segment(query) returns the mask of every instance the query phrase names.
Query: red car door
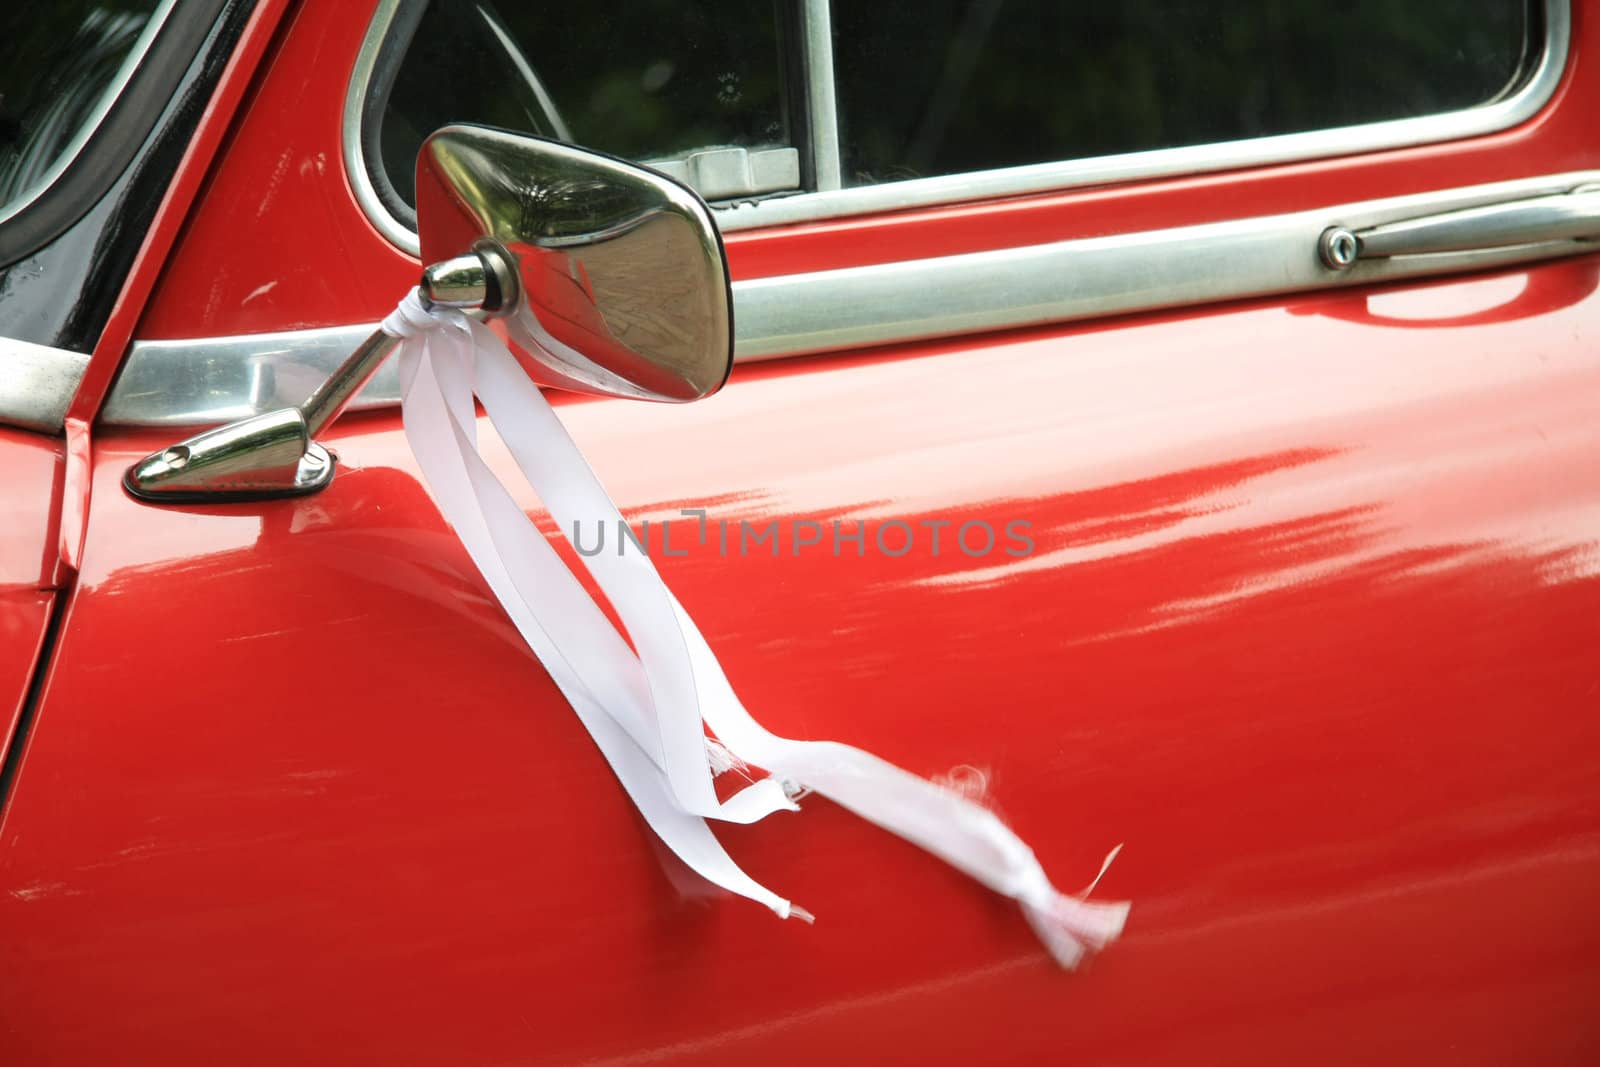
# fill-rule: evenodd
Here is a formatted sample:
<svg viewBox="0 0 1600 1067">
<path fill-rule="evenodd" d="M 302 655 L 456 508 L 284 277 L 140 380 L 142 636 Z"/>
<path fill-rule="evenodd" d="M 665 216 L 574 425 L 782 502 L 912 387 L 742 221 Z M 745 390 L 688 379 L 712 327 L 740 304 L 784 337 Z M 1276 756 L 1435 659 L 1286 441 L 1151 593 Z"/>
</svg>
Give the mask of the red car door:
<svg viewBox="0 0 1600 1067">
<path fill-rule="evenodd" d="M 0 1060 L 729 1062 L 1586 1063 L 1599 1056 L 1600 928 L 1590 913 L 1600 882 L 1600 659 L 1593 650 L 1600 599 L 1600 264 L 1586 228 L 1600 165 L 1590 117 L 1600 97 L 1600 21 L 1585 4 L 1463 4 L 1473 23 L 1416 24 L 1413 6 L 1361 8 L 1393 32 L 1382 47 L 1298 36 L 1302 22 L 1261 15 L 1283 52 L 1236 53 L 1245 22 L 1194 30 L 1196 4 L 1152 7 L 1203 63 L 1107 40 L 1116 9 L 1091 26 L 1009 18 L 999 5 L 779 5 L 771 27 L 692 3 L 564 28 L 508 5 L 301 4 L 263 8 L 209 118 L 222 149 L 177 173 L 200 188 L 122 347 L 103 356 L 82 567 L 0 822 Z M 858 743 L 916 772 L 982 791 L 1064 887 L 1087 883 L 1120 842 L 1098 894 L 1134 902 L 1125 936 L 1074 975 L 1053 968 L 1012 905 L 833 806 L 814 801 L 782 825 L 718 828 L 737 860 L 818 915 L 809 928 L 704 892 L 656 843 L 439 515 L 403 438 L 393 379 L 380 376 L 328 437 L 341 469 L 328 490 L 301 499 L 152 507 L 121 490 L 127 465 L 198 427 L 301 400 L 417 279 L 400 144 L 444 122 L 478 84 L 500 121 L 657 163 L 719 202 L 735 293 L 740 363 L 720 395 L 687 408 L 559 397 L 559 412 L 717 652 L 746 704 L 774 731 Z M 1227 120 L 1177 144 L 1163 114 L 1200 122 L 1202 90 L 1259 70 L 1272 92 L 1229 96 Z M 1037 105 L 1036 41 L 1075 35 L 1092 46 L 1057 68 L 1073 99 Z M 1287 99 L 1379 110 L 1310 130 L 1271 125 Z M 594 38 L 625 49 L 693 43 L 614 78 Z M 405 64 L 434 45 L 461 60 L 407 81 Z M 964 112 L 974 84 L 1027 106 Z M 728 63 L 683 89 L 691 51 Z M 701 120 L 676 142 L 648 140 L 682 112 Z M 935 73 L 897 97 L 894 84 L 921 58 Z M 1391 84 L 1371 54 L 1427 76 Z M 1484 75 L 1471 99 L 1445 91 L 1467 70 Z M 984 137 L 1020 113 L 1031 136 Z M 937 146 L 979 145 L 957 170 Z M 490 464 L 512 470 L 484 422 Z M 745 65 L 771 39 L 772 70 Z"/>
</svg>

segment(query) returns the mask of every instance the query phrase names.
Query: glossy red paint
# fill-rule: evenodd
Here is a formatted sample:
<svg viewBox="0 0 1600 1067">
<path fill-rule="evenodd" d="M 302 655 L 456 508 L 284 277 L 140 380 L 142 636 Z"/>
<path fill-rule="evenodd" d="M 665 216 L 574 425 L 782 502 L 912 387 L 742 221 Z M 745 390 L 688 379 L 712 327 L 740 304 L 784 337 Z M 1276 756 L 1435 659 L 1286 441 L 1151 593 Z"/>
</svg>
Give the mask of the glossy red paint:
<svg viewBox="0 0 1600 1067">
<path fill-rule="evenodd" d="M 1128 842 L 1102 891 L 1136 901 L 1126 938 L 1076 976 L 1053 970 L 1011 905 L 822 801 L 794 819 L 718 831 L 751 872 L 818 913 L 815 927 L 779 922 L 756 905 L 688 896 L 560 697 L 493 603 L 426 495 L 392 412 L 345 419 L 334 439 L 346 469 L 327 493 L 299 501 L 167 510 L 136 505 L 116 488 L 123 465 L 163 441 L 159 434 L 102 434 L 81 582 L 0 841 L 0 1062 L 206 1061 L 707 1062 L 1578 1063 L 1599 1058 L 1600 662 L 1594 651 L 1600 604 L 1600 256 L 1487 276 L 1250 304 L 742 369 L 719 396 L 691 408 L 566 400 L 561 412 L 630 517 L 658 520 L 704 505 L 714 521 L 1029 521 L 1036 550 L 1025 559 L 919 547 L 901 558 L 816 548 L 723 558 L 683 520 L 661 569 L 706 631 L 747 703 L 776 730 L 860 742 L 923 774 L 980 766 L 999 806 L 1063 884 L 1087 881 L 1110 846 Z"/>
<path fill-rule="evenodd" d="M 419 263 L 391 246 L 363 217 L 341 175 L 340 130 L 349 63 L 370 20 L 371 3 L 309 3 L 297 8 L 288 32 L 248 103 L 246 118 L 209 183 L 207 212 L 191 221 L 139 330 L 145 338 L 180 338 L 375 321 L 393 309 L 394 293 L 415 282 Z M 736 280 L 1016 246 L 1071 238 L 1259 215 L 1600 166 L 1600 143 L 1593 137 L 1590 116 L 1600 93 L 1600 21 L 1591 5 L 1574 2 L 1572 46 L 1567 75 L 1552 101 L 1534 120 L 1502 133 L 1444 144 L 1173 180 L 1132 183 L 1006 201 L 885 214 L 728 235 L 728 260 Z M 250 235 L 240 255 L 240 234 Z"/>
<path fill-rule="evenodd" d="M 56 516 L 62 493 L 63 442 L 38 434 L 0 427 L 0 758 L 8 750 L 47 630 L 54 596 L 57 525 Z"/>
<path fill-rule="evenodd" d="M 28 691 L 49 629 L 51 611 L 57 592 L 50 590 L 31 588 L 0 588 L 0 755 L 7 751 L 17 733 Z"/>
<path fill-rule="evenodd" d="M 56 521 L 64 462 L 64 441 L 36 433 L 0 426 L 0 591 L 19 588 L 34 589 L 48 586 L 56 551 Z"/>
<path fill-rule="evenodd" d="M 80 565 L 83 545 L 87 532 L 89 498 L 92 479 L 92 445 L 90 424 L 81 418 L 69 415 L 64 418 L 63 434 L 61 486 L 53 518 L 57 531 L 56 557 L 49 582 L 53 588 L 69 588 Z"/>
</svg>

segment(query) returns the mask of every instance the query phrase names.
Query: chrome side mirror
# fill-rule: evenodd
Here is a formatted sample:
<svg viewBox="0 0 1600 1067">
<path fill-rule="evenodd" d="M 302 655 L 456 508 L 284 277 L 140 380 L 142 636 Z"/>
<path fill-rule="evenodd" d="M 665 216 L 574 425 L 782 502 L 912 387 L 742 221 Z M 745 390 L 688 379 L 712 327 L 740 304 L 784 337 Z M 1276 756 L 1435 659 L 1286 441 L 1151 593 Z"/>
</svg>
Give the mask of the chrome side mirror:
<svg viewBox="0 0 1600 1067">
<path fill-rule="evenodd" d="M 424 270 L 419 291 L 424 303 L 465 309 L 500 321 L 531 376 L 541 384 L 594 394 L 671 402 L 698 400 L 722 387 L 732 366 L 732 300 L 721 240 L 708 208 L 695 193 L 656 172 L 565 144 L 481 127 L 451 125 L 433 134 L 423 145 L 417 163 L 417 215 Z M 123 480 L 128 492 L 150 502 L 187 502 L 261 498 L 315 492 L 332 482 L 335 461 L 314 439 L 332 423 L 398 344 L 380 330 L 367 339 L 302 405 L 240 420 L 152 454 L 130 468 Z"/>
</svg>

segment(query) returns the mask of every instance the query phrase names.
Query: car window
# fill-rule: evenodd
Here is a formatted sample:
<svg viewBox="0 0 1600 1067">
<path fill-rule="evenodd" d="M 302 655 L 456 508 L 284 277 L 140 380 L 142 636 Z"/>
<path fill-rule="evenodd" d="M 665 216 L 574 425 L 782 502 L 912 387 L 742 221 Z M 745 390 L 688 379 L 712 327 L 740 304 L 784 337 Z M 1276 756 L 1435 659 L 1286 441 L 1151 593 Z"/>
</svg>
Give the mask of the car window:
<svg viewBox="0 0 1600 1067">
<path fill-rule="evenodd" d="M 137 61 L 160 0 L 51 0 L 47 3 L 13 3 L 0 12 L 0 221 L 14 212 L 44 189 L 90 135 Z"/>
<path fill-rule="evenodd" d="M 489 4 L 479 0 L 436 0 L 404 11 L 395 31 L 409 39 L 397 72 L 380 91 L 378 152 L 383 164 L 380 185 L 394 201 L 390 206 L 410 222 L 416 153 L 425 135 L 451 122 L 470 121 L 557 138 L 629 159 L 669 165 L 695 151 L 713 147 L 738 149 L 770 165 L 782 159 L 782 180 L 774 187 L 794 191 L 802 185 L 793 140 L 786 45 L 790 33 L 785 3 L 730 3 L 717 0 L 642 0 L 581 6 Z"/>
<path fill-rule="evenodd" d="M 923 0 L 915 4 L 841 2 L 833 6 L 834 61 L 845 185 L 851 185 L 1317 130 L 1457 110 L 1489 102 L 1513 88 L 1528 63 L 1530 8 L 1524 0 L 1456 0 L 1443 4 L 1398 3 L 1393 0 L 1133 0 L 1085 4 L 1054 0 Z"/>
<path fill-rule="evenodd" d="M 1544 49 L 1546 0 L 1454 0 L 1449 4 L 1398 4 L 1388 0 L 1133 0 L 1078 4 L 1059 0 L 924 0 L 915 4 L 786 0 L 752 3 L 727 0 L 598 0 L 588 5 L 493 5 L 486 0 L 435 0 L 399 9 L 368 104 L 381 146 L 367 162 L 397 217 L 409 217 L 410 169 L 423 136 L 450 121 L 479 122 L 553 136 L 658 167 L 694 185 L 710 199 L 735 201 L 1334 129 L 1456 112 L 1501 101 L 1528 81 Z"/>
</svg>

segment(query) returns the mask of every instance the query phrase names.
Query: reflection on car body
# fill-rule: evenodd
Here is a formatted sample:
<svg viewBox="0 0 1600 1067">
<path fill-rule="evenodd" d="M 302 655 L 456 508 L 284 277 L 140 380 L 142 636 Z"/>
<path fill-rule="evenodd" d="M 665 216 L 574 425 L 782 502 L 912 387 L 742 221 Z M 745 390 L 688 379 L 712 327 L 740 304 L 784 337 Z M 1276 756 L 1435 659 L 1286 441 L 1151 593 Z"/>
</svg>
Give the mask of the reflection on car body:
<svg viewBox="0 0 1600 1067">
<path fill-rule="evenodd" d="M 0 16 L 0 174 L 0 268 L 0 1061 L 355 1059 L 496 1062 L 803 1060 L 1396 1062 L 1440 1055 L 1484 1063 L 1593 1061 L 1596 716 L 1600 434 L 1593 200 L 1600 21 L 1568 0 L 1479 0 L 1450 9 L 1388 5 L 709 4 L 543 5 L 121 0 L 18 8 Z M 412 163 L 424 137 L 455 121 L 552 136 L 702 183 L 724 237 L 734 297 L 734 373 L 715 398 L 687 406 L 551 397 L 637 535 L 650 522 L 655 563 L 764 724 L 795 738 L 839 737 L 931 779 L 976 767 L 992 807 L 1063 880 L 1127 843 L 1096 892 L 1138 903 L 1121 942 L 1073 976 L 1054 969 L 1022 923 L 942 866 L 811 797 L 803 820 L 723 838 L 742 863 L 819 914 L 810 929 L 686 890 L 439 514 L 403 438 L 393 369 L 382 370 L 327 436 L 340 473 L 324 491 L 292 500 L 152 507 L 122 491 L 127 466 L 200 430 L 305 402 L 418 280 Z M 1323 235 L 1437 221 L 1490 218 L 1450 248 L 1325 262 Z M 875 530 L 1023 529 L 1030 552 L 876 551 Z M 56 96 L 77 32 L 127 44 Z M 496 472 L 511 470 L 486 422 L 479 437 Z M 739 553 L 741 528 L 787 535 Z"/>
</svg>

